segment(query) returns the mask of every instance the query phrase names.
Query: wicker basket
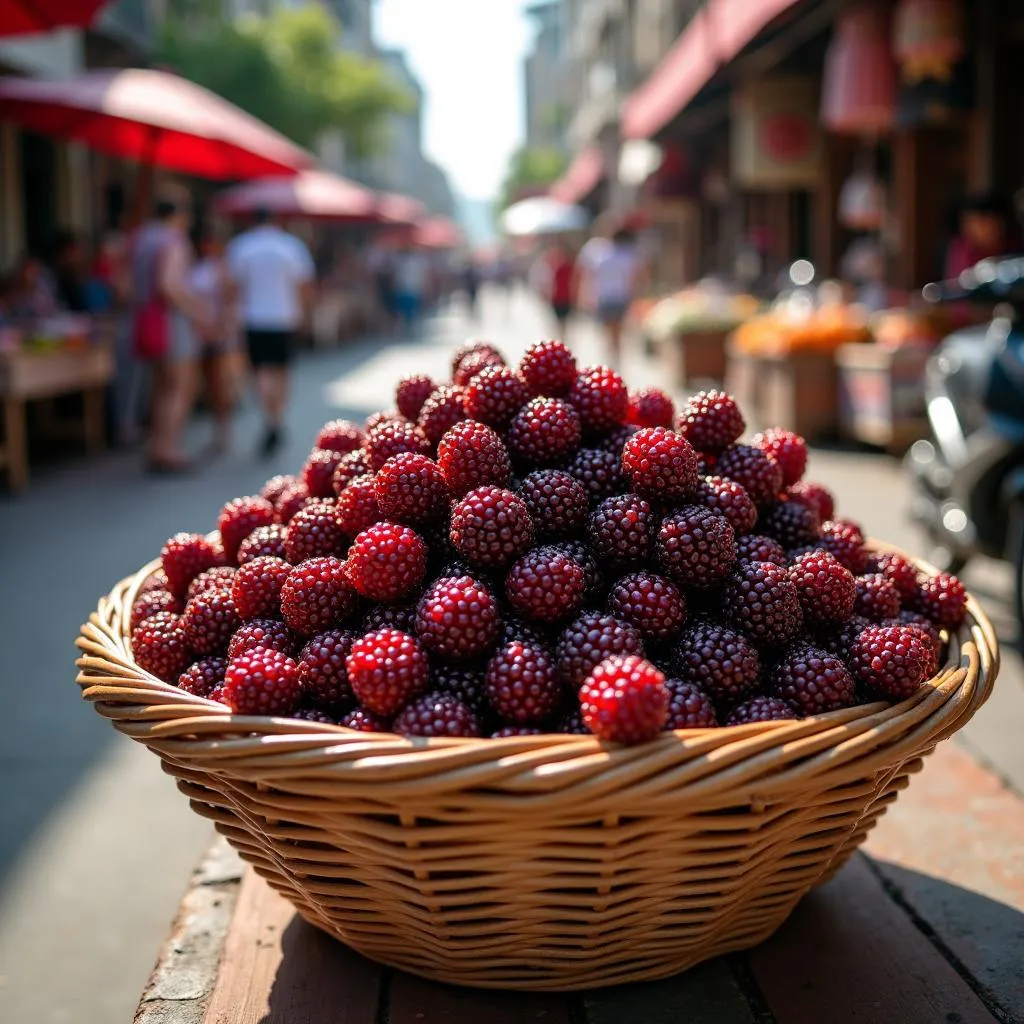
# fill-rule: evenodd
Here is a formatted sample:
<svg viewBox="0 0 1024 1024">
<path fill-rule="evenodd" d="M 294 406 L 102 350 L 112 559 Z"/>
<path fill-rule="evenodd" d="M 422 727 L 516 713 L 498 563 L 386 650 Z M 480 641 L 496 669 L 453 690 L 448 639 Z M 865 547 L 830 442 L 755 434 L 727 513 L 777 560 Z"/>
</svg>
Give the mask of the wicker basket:
<svg viewBox="0 0 1024 1024">
<path fill-rule="evenodd" d="M 796 721 L 671 733 L 643 746 L 617 747 L 583 736 L 543 736 L 494 740 L 410 740 L 293 720 L 232 716 L 227 708 L 161 683 L 134 664 L 126 635 L 134 594 L 156 563 L 115 587 L 82 630 L 79 684 L 100 713 L 158 754 L 191 802 L 306 919 L 376 961 L 447 982 L 481 987 L 568 990 L 669 976 L 713 956 L 753 946 L 777 929 L 808 889 L 829 879 L 847 860 L 937 742 L 959 729 L 989 696 L 999 661 L 992 625 L 972 599 L 967 622 L 951 641 L 949 662 L 931 684 L 900 705 L 873 704 Z"/>
</svg>

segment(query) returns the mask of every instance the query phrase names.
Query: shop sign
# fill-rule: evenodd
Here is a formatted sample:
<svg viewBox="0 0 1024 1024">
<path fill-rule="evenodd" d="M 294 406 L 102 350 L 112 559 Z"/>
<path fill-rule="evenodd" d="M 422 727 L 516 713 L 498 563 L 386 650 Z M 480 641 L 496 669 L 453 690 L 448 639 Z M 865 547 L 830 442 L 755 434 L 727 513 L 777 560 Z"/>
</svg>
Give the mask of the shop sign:
<svg viewBox="0 0 1024 1024">
<path fill-rule="evenodd" d="M 733 96 L 731 157 L 733 178 L 740 187 L 784 190 L 813 188 L 821 175 L 822 141 L 817 115 L 818 105 L 817 86 L 813 79 L 791 76 L 776 76 L 751 82 L 735 91 Z"/>
</svg>

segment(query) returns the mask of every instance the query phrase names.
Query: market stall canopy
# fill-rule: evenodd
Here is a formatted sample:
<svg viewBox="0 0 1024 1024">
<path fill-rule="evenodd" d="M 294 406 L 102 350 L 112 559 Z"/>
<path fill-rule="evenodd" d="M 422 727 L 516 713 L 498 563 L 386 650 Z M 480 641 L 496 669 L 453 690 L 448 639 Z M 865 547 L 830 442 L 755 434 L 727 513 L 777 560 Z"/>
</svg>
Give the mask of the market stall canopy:
<svg viewBox="0 0 1024 1024">
<path fill-rule="evenodd" d="M 381 219 L 392 224 L 415 226 L 427 217 L 426 207 L 420 202 L 408 196 L 394 193 L 383 193 L 378 196 L 377 212 Z"/>
<path fill-rule="evenodd" d="M 413 236 L 414 243 L 425 248 L 442 249 L 454 249 L 460 247 L 464 241 L 461 231 L 453 221 L 444 217 L 431 217 L 418 225 Z"/>
<path fill-rule="evenodd" d="M 61 27 L 83 27 L 88 25 L 108 0 L 0 0 L 0 37 L 16 36 L 47 32 Z"/>
<path fill-rule="evenodd" d="M 605 176 L 605 163 L 601 151 L 594 146 L 582 150 L 575 156 L 567 170 L 548 190 L 549 196 L 566 204 L 578 203 L 589 195 L 597 186 Z"/>
<path fill-rule="evenodd" d="M 625 138 L 649 138 L 657 133 L 682 111 L 723 65 L 734 59 L 768 24 L 801 0 L 709 0 L 697 12 L 675 43 L 649 77 L 625 101 L 622 114 L 622 131 Z"/>
<path fill-rule="evenodd" d="M 306 170 L 290 177 L 272 177 L 257 179 L 223 190 L 215 197 L 214 204 L 219 212 L 233 216 L 264 210 L 275 215 L 330 221 L 369 221 L 377 219 L 378 198 L 372 191 L 338 175 L 326 171 Z"/>
<path fill-rule="evenodd" d="M 591 218 L 587 210 L 548 196 L 525 199 L 508 207 L 502 214 L 501 221 L 504 232 L 512 236 L 534 236 L 582 230 L 588 226 Z"/>
<path fill-rule="evenodd" d="M 249 114 L 209 91 L 171 73 L 133 68 L 91 71 L 70 79 L 48 80 L 8 77 L 0 79 L 0 121 L 14 122 L 33 132 L 78 140 L 95 149 L 157 167 L 214 180 L 248 179 L 273 174 L 290 174 L 314 164 L 313 156 Z"/>
</svg>

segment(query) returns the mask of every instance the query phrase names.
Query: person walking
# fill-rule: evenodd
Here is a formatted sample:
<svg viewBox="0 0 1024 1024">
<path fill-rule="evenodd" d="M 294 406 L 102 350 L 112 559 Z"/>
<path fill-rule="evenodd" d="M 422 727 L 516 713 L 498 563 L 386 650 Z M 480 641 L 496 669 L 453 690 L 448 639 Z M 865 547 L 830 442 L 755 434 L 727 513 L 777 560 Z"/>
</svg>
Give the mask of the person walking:
<svg viewBox="0 0 1024 1024">
<path fill-rule="evenodd" d="M 258 211 L 255 226 L 232 239 L 227 248 L 228 275 L 239 298 L 240 317 L 265 424 L 261 453 L 268 458 L 278 450 L 283 440 L 283 422 L 289 387 L 288 372 L 293 353 L 294 335 L 311 316 L 316 267 L 309 251 L 302 241 L 276 224 L 266 211 Z"/>
<path fill-rule="evenodd" d="M 542 257 L 541 289 L 542 293 L 549 304 L 557 325 L 559 339 L 566 341 L 569 319 L 575 309 L 578 280 L 578 275 L 576 262 L 568 246 L 557 241 Z"/>
<path fill-rule="evenodd" d="M 640 264 L 634 232 L 626 226 L 619 226 L 609 237 L 595 236 L 586 243 L 580 252 L 578 262 L 582 272 L 584 290 L 598 319 L 605 329 L 612 366 L 620 365 L 622 331 L 624 319 L 637 288 Z"/>
<path fill-rule="evenodd" d="M 231 418 L 236 398 L 236 369 L 237 339 L 232 288 L 224 255 L 225 248 L 222 239 L 212 232 L 200 236 L 197 247 L 200 256 L 191 271 L 190 286 L 198 301 L 203 304 L 208 329 L 202 337 L 202 372 L 208 401 L 214 419 L 215 433 L 209 448 L 209 455 L 217 456 L 228 452 L 231 441 Z"/>
<path fill-rule="evenodd" d="M 175 474 L 190 470 L 191 464 L 182 451 L 183 434 L 196 394 L 199 351 L 198 334 L 206 328 L 203 310 L 187 285 L 193 252 L 187 234 L 192 214 L 188 194 L 182 190 L 172 190 L 157 201 L 153 218 L 138 230 L 131 249 L 131 301 L 132 347 L 135 357 L 152 366 L 151 415 L 147 469 L 156 474 Z"/>
<path fill-rule="evenodd" d="M 430 267 L 425 253 L 410 245 L 398 254 L 394 272 L 395 306 L 396 312 L 403 326 L 410 335 L 415 333 L 422 315 L 430 284 Z"/>
</svg>

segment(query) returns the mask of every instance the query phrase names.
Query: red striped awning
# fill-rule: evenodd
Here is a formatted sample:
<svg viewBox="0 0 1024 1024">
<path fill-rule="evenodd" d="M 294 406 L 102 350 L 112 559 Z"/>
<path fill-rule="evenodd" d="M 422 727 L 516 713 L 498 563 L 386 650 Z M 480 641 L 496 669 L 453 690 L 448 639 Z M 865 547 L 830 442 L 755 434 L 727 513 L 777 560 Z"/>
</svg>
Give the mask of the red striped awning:
<svg viewBox="0 0 1024 1024">
<path fill-rule="evenodd" d="M 622 132 L 625 138 L 648 138 L 656 134 L 681 112 L 722 66 L 730 61 L 772 21 L 801 0 L 708 0 L 691 21 L 673 46 L 644 83 L 637 88 L 624 104 L 621 121 Z"/>
<path fill-rule="evenodd" d="M 578 203 L 589 195 L 597 186 L 605 176 L 605 165 L 603 156 L 599 148 L 592 146 L 581 151 L 575 156 L 567 170 L 548 190 L 548 195 L 564 203 Z"/>
</svg>

